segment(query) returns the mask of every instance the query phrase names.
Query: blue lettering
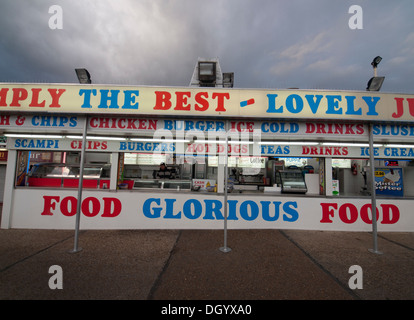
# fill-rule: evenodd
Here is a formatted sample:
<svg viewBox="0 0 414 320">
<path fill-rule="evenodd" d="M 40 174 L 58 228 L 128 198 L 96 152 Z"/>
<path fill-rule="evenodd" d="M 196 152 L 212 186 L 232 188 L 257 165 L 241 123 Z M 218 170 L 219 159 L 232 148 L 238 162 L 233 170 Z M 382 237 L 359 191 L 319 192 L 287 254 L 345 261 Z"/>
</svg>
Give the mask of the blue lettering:
<svg viewBox="0 0 414 320">
<path fill-rule="evenodd" d="M 119 108 L 118 103 L 118 95 L 120 91 L 121 90 L 105 90 L 101 89 L 100 91 L 101 95 L 101 99 L 98 108 L 108 108 L 108 100 L 110 103 L 109 108 L 116 109 L 114 108 Z M 111 93 L 109 96 L 109 91 L 111 91 Z"/>
<path fill-rule="evenodd" d="M 154 202 L 158 205 L 160 205 L 160 199 L 158 198 L 150 198 L 146 200 L 143 205 L 143 214 L 148 218 L 159 218 L 161 214 L 162 208 L 158 207 L 156 207 L 151 210 L 151 206 L 152 202 Z"/>
<path fill-rule="evenodd" d="M 122 108 L 125 109 L 138 109 L 139 105 L 139 103 L 134 101 L 136 101 L 136 99 L 135 98 L 139 96 L 139 91 L 137 90 L 125 90 L 124 93 L 125 98 L 124 99 L 124 104 Z"/>
<path fill-rule="evenodd" d="M 84 101 L 81 107 L 82 108 L 92 108 L 91 104 L 90 103 L 91 95 L 92 93 L 95 97 L 97 93 L 97 90 L 95 89 L 81 89 L 79 90 L 79 94 L 80 96 L 84 95 Z"/>
<path fill-rule="evenodd" d="M 200 202 L 198 200 L 192 199 L 193 200 L 188 200 L 184 203 L 183 210 L 184 215 L 189 219 L 196 219 L 200 217 L 202 213 L 202 206 Z M 191 208 L 194 207 L 194 214 Z"/>
<path fill-rule="evenodd" d="M 316 114 L 317 111 L 322 98 L 323 98 L 323 95 L 305 95 L 305 97 L 307 100 L 310 108 L 313 114 Z M 316 97 L 316 101 L 314 101 L 314 97 Z"/>
<path fill-rule="evenodd" d="M 264 122 L 263 124 L 262 122 L 261 131 L 262 132 L 269 132 L 269 129 L 265 129 L 267 125 L 268 128 L 269 124 L 270 123 Z"/>
<path fill-rule="evenodd" d="M 259 212 L 259 208 L 257 204 L 253 201 L 249 200 L 248 201 L 244 201 L 240 206 L 240 216 L 244 219 L 248 221 L 250 221 L 255 220 L 258 216 Z M 250 216 L 247 208 L 249 205 L 250 207 Z"/>
<path fill-rule="evenodd" d="M 228 220 L 238 220 L 237 215 L 237 206 L 238 200 L 228 200 Z"/>
<path fill-rule="evenodd" d="M 34 126 L 38 126 L 39 124 L 37 121 L 39 117 L 40 116 L 33 116 L 32 121 L 32 125 Z"/>
<path fill-rule="evenodd" d="M 338 102 L 342 100 L 340 99 L 343 98 L 339 95 L 327 95 L 326 97 L 328 102 L 326 114 L 342 114 L 342 109 L 343 108 L 339 107 Z"/>
<path fill-rule="evenodd" d="M 173 211 L 174 207 L 174 202 L 177 200 L 175 199 L 165 199 L 166 205 L 166 212 L 164 216 L 165 219 L 181 219 L 181 212 L 178 212 L 175 216 Z"/>
<path fill-rule="evenodd" d="M 46 141 L 44 140 L 37 140 L 36 147 L 37 148 L 45 148 L 46 146 Z M 47 148 L 50 148 L 50 141 L 48 141 Z M 53 142 L 52 143 L 53 145 Z"/>
<path fill-rule="evenodd" d="M 368 107 L 368 110 L 367 115 L 372 115 L 377 116 L 378 114 L 376 111 L 376 105 L 377 103 L 380 99 L 380 97 L 362 97 L 362 98 L 366 103 Z"/>
<path fill-rule="evenodd" d="M 269 210 L 270 205 L 270 201 L 261 201 L 262 207 L 262 216 L 264 220 L 269 221 L 277 221 L 279 217 L 280 207 L 281 202 L 276 202 L 275 200 L 273 203 L 275 208 L 274 215 L 272 218 L 270 215 L 270 208 Z"/>
<path fill-rule="evenodd" d="M 347 110 L 345 113 L 345 114 L 354 115 L 362 115 L 362 109 L 360 108 L 357 110 L 354 109 L 354 100 L 357 98 L 354 96 L 345 96 L 345 97 L 347 101 Z"/>
<path fill-rule="evenodd" d="M 287 202 L 283 204 L 283 209 L 285 213 L 283 216 L 283 219 L 284 221 L 293 222 L 297 220 L 299 215 L 297 211 L 293 208 L 297 208 L 298 207 L 297 202 Z M 290 215 L 290 217 L 289 217 L 286 215 Z"/>
<path fill-rule="evenodd" d="M 77 125 L 77 118 L 75 117 L 71 117 L 70 120 L 69 126 L 72 127 L 76 127 Z"/>
<path fill-rule="evenodd" d="M 268 100 L 268 108 L 266 112 L 269 113 L 283 113 L 283 106 L 282 106 L 277 109 L 276 108 L 276 97 L 279 95 L 275 94 L 267 94 Z"/>
<path fill-rule="evenodd" d="M 300 113 L 303 109 L 303 101 L 301 97 L 299 95 L 295 94 L 292 94 L 288 96 L 286 100 L 286 108 L 289 112 L 294 113 Z M 293 103 L 293 100 L 295 100 L 295 103 Z M 296 107 L 294 106 L 295 104 L 296 106 Z"/>
<path fill-rule="evenodd" d="M 399 129 L 400 129 L 398 125 L 390 125 L 391 133 L 391 135 L 398 135 L 399 133 Z"/>
<path fill-rule="evenodd" d="M 373 128 L 373 135 L 378 135 L 380 134 L 380 130 L 379 125 L 375 124 L 374 124 L 372 128 Z"/>
<path fill-rule="evenodd" d="M 214 220 L 213 214 L 213 212 L 217 220 L 224 220 L 224 218 L 221 212 L 222 206 L 222 202 L 218 200 L 204 200 L 206 207 L 205 211 L 206 209 L 205 215 L 203 219 L 210 220 Z"/>
<path fill-rule="evenodd" d="M 172 130 L 173 129 L 173 125 L 172 120 L 164 120 L 164 129 L 168 130 Z"/>
</svg>

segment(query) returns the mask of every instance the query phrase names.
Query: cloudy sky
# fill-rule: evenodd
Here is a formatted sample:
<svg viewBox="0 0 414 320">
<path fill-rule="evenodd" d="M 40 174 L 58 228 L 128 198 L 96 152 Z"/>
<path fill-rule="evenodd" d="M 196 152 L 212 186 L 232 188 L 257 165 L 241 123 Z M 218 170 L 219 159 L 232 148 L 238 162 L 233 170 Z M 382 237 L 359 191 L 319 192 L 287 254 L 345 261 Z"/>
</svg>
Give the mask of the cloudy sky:
<svg viewBox="0 0 414 320">
<path fill-rule="evenodd" d="M 370 63 L 379 54 L 383 59 L 378 68 L 378 75 L 387 77 L 381 91 L 390 92 L 414 93 L 414 0 L 408 0 L 147 0 L 0 0 L 0 82 L 33 82 L 78 83 L 74 68 L 83 67 L 89 69 L 94 84 L 188 86 L 198 57 L 219 58 L 222 72 L 235 72 L 235 88 L 280 88 L 364 90 L 373 70 Z M 50 29 L 49 20 L 57 17 L 48 10 L 54 4 L 62 9 L 62 29 Z M 348 21 L 354 22 L 355 12 L 349 13 L 351 5 L 359 5 L 362 9 L 362 29 L 351 29 Z"/>
</svg>

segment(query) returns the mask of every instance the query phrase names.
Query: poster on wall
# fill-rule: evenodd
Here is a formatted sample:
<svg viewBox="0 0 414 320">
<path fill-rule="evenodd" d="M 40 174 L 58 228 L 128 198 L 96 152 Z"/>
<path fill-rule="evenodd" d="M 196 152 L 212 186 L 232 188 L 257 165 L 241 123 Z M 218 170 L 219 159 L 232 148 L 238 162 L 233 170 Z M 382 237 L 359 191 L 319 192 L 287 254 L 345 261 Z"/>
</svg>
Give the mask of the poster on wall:
<svg viewBox="0 0 414 320">
<path fill-rule="evenodd" d="M 389 167 L 385 168 L 375 168 L 375 174 L 376 194 L 379 195 L 394 196 L 399 197 L 403 197 L 403 175 L 402 168 L 396 168 Z"/>
<path fill-rule="evenodd" d="M 18 186 L 24 186 L 26 181 L 26 175 L 28 166 L 29 158 L 29 152 L 25 151 L 19 151 L 18 154 L 17 161 L 16 178 L 15 185 Z"/>
</svg>

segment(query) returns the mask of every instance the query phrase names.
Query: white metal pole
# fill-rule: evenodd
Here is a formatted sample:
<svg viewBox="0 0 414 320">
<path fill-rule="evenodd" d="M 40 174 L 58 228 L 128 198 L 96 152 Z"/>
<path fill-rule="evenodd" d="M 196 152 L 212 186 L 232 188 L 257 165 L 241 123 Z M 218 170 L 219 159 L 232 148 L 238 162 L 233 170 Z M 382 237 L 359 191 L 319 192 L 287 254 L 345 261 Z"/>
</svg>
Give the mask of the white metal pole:
<svg viewBox="0 0 414 320">
<path fill-rule="evenodd" d="M 83 177 L 84 169 L 85 155 L 86 141 L 88 121 L 88 117 L 86 114 L 85 119 L 82 141 L 82 145 L 80 162 L 79 179 L 78 191 L 77 202 L 77 207 L 75 227 L 74 246 L 73 250 L 69 252 L 74 253 L 76 253 L 81 251 L 83 249 L 78 247 L 79 229 L 80 224 L 81 208 L 82 197 L 83 185 Z"/>
<path fill-rule="evenodd" d="M 228 196 L 227 192 L 228 178 L 228 143 L 229 123 L 227 119 L 226 122 L 226 127 L 225 148 L 225 152 L 224 173 L 224 199 L 223 203 L 224 213 L 224 246 L 219 248 L 222 252 L 226 253 L 232 251 L 230 250 L 232 249 L 227 246 L 227 218 L 228 214 L 227 205 Z"/>
<path fill-rule="evenodd" d="M 376 203 L 376 199 L 375 176 L 375 165 L 374 161 L 373 134 L 373 124 L 371 123 L 369 127 L 369 142 L 370 164 L 371 186 L 371 196 L 372 218 L 372 222 L 373 244 L 373 249 L 369 249 L 370 252 L 377 254 L 382 254 L 382 252 L 378 251 L 377 234 L 377 220 Z"/>
</svg>

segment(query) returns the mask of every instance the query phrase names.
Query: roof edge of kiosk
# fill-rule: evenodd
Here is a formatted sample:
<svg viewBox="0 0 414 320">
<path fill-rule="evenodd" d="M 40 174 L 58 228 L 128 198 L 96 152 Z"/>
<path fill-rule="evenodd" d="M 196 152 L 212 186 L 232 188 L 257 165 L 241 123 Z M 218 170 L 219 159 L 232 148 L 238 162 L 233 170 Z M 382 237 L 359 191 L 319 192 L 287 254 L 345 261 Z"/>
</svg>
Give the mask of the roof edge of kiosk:
<svg viewBox="0 0 414 320">
<path fill-rule="evenodd" d="M 136 116 L 145 115 L 189 117 L 234 117 L 288 119 L 347 120 L 382 121 L 413 121 L 414 95 L 410 94 L 381 93 L 375 92 L 354 91 L 271 89 L 245 89 L 201 87 L 174 87 L 91 85 L 59 84 L 14 84 L 0 84 L 0 104 L 1 112 L 35 112 L 93 114 L 112 114 Z"/>
</svg>

